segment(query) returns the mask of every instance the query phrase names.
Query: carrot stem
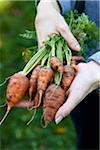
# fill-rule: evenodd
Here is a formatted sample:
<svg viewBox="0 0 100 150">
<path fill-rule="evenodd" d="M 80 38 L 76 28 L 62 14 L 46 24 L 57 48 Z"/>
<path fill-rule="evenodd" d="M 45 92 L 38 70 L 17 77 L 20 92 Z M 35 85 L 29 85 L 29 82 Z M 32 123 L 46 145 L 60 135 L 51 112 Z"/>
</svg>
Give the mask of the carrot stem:
<svg viewBox="0 0 100 150">
<path fill-rule="evenodd" d="M 60 78 L 60 74 L 57 70 L 55 73 L 55 83 L 56 85 L 60 85 L 60 80 L 61 82 Z"/>
<path fill-rule="evenodd" d="M 24 69 L 23 71 L 26 76 L 36 65 L 40 62 L 47 52 L 47 50 L 46 50 L 42 52 L 37 59 L 37 61 L 35 58 L 35 62 L 33 59 L 33 62 L 30 63 L 26 70 Z"/>
<path fill-rule="evenodd" d="M 64 50 L 66 57 L 67 65 L 70 65 L 71 63 L 72 53 L 68 46 L 67 45 L 66 43 L 64 49 Z"/>
<path fill-rule="evenodd" d="M 39 50 L 30 60 L 26 65 L 23 70 L 24 73 L 27 73 L 27 69 L 28 71 L 29 69 L 35 62 L 45 51 L 45 47 L 44 49 Z"/>
<path fill-rule="evenodd" d="M 52 53 L 50 51 L 47 64 L 47 68 L 51 68 L 50 60 L 51 56 Z"/>
<path fill-rule="evenodd" d="M 50 54 L 46 54 L 42 60 L 41 65 L 42 66 L 44 66 L 47 59 L 49 55 Z"/>
<path fill-rule="evenodd" d="M 57 56 L 62 64 L 63 62 L 63 54 L 62 50 L 64 42 L 61 38 L 57 43 L 56 45 L 57 47 L 57 52 L 56 50 Z"/>
</svg>

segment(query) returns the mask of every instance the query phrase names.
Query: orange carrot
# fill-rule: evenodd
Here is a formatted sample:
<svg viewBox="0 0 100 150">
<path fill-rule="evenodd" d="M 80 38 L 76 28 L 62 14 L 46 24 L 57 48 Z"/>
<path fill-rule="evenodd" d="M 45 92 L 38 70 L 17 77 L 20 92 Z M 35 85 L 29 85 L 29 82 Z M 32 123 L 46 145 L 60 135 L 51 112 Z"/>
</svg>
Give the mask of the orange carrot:
<svg viewBox="0 0 100 150">
<path fill-rule="evenodd" d="M 46 127 L 50 122 L 54 120 L 55 115 L 60 106 L 64 103 L 65 97 L 65 91 L 59 86 L 54 85 L 56 84 L 51 84 L 47 89 L 44 96 L 43 103 L 43 111 L 44 125 L 45 123 L 44 127 Z"/>
<path fill-rule="evenodd" d="M 64 70 L 62 79 L 61 84 L 62 88 L 66 91 L 68 90 L 75 76 L 75 69 L 71 66 L 66 66 L 68 65 L 64 66 Z"/>
<path fill-rule="evenodd" d="M 72 56 L 71 63 L 71 65 L 75 64 L 74 65 L 80 62 L 84 62 L 85 61 L 84 57 L 80 56 Z"/>
<path fill-rule="evenodd" d="M 0 124 L 0 126 L 5 119 L 12 107 L 14 107 L 21 99 L 25 94 L 27 90 L 29 85 L 29 81 L 27 77 L 23 74 L 20 72 L 16 73 L 11 77 L 11 78 L 8 85 L 6 94 L 7 100 L 7 111 L 5 115 L 1 121 Z"/>
<path fill-rule="evenodd" d="M 60 78 L 62 78 L 63 72 L 63 65 L 57 57 L 51 57 L 50 62 L 50 63 L 52 67 L 56 72 L 57 69 L 60 74 Z"/>
<path fill-rule="evenodd" d="M 64 90 L 67 91 L 69 88 L 78 70 L 77 71 L 77 66 L 76 66 L 79 62 L 84 61 L 84 58 L 81 56 L 73 56 L 71 60 L 71 65 L 69 66 L 65 65 L 67 66 L 64 66 L 64 69 L 63 76 L 61 84 Z"/>
<path fill-rule="evenodd" d="M 37 84 L 38 77 L 40 69 L 40 66 L 37 66 L 33 71 L 30 79 L 29 88 L 29 96 L 31 100 L 32 98 L 32 94 L 36 92 Z"/>
<path fill-rule="evenodd" d="M 37 85 L 37 89 L 39 94 L 39 102 L 37 106 L 39 107 L 39 106 L 41 102 L 42 97 L 47 87 L 47 86 L 52 79 L 53 77 L 53 71 L 51 69 L 47 68 L 41 68 L 39 73 Z"/>
<path fill-rule="evenodd" d="M 38 107 L 39 101 L 38 103 L 39 99 L 39 95 L 38 91 L 37 91 L 34 98 L 33 105 L 34 109 L 36 107 Z"/>
</svg>

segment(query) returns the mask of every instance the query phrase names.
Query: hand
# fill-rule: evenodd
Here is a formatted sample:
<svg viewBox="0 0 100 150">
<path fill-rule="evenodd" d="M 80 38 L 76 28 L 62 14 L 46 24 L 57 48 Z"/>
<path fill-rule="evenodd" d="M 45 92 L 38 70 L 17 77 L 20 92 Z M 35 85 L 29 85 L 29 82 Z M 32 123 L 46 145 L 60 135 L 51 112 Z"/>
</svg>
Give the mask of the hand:
<svg viewBox="0 0 100 150">
<path fill-rule="evenodd" d="M 91 92 L 96 89 L 99 85 L 99 83 L 100 69 L 98 64 L 92 61 L 88 63 L 81 63 L 77 65 L 78 72 L 74 80 L 71 85 L 70 89 L 69 90 L 69 95 L 67 100 L 59 109 L 56 114 L 55 119 L 56 124 L 57 124 L 65 117 L 70 114 L 70 113 L 84 98 Z"/>
<path fill-rule="evenodd" d="M 45 0 L 41 0 L 39 4 L 38 3 L 37 11 L 36 20 L 35 18 L 35 23 L 37 34 L 39 45 L 39 47 L 42 47 L 43 45 L 43 43 L 48 37 L 49 36 L 53 34 L 60 34 L 64 37 L 68 44 L 71 49 L 76 51 L 80 50 L 80 47 L 78 42 L 71 32 L 63 17 L 60 13 L 60 11 L 56 3 L 56 7 L 54 4 L 57 2 L 54 0 L 55 1 L 50 0 L 46 1 Z"/>
</svg>

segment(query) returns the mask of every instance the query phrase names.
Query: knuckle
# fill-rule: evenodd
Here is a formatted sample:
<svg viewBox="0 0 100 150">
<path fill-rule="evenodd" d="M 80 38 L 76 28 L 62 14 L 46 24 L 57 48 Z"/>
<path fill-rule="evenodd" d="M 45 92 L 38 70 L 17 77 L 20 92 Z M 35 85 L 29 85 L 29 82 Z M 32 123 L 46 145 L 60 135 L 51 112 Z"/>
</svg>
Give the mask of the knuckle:
<svg viewBox="0 0 100 150">
<path fill-rule="evenodd" d="M 74 36 L 72 35 L 69 41 L 69 45 L 76 46 L 78 45 L 78 43 Z"/>
<path fill-rule="evenodd" d="M 67 25 L 61 25 L 60 27 L 59 25 L 59 30 L 62 32 L 66 32 L 68 29 Z"/>
</svg>

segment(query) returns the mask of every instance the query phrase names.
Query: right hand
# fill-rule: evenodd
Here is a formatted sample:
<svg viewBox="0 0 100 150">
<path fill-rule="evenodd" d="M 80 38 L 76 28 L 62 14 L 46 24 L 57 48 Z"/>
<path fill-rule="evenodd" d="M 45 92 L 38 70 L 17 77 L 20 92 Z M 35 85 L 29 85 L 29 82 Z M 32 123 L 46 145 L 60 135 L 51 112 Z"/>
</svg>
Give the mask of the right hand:
<svg viewBox="0 0 100 150">
<path fill-rule="evenodd" d="M 68 26 L 63 17 L 60 13 L 59 7 L 57 8 L 54 7 L 53 3 L 56 3 L 56 1 L 52 2 L 52 0 L 48 0 L 47 3 L 45 0 L 41 0 L 38 5 L 37 8 L 37 13 L 35 21 L 35 25 L 37 33 L 38 40 L 39 44 L 39 47 L 43 47 L 43 43 L 48 37 L 49 36 L 53 34 L 60 34 L 64 37 L 68 44 L 71 49 L 75 51 L 79 51 L 80 50 L 80 46 L 78 42 L 71 32 Z"/>
</svg>

